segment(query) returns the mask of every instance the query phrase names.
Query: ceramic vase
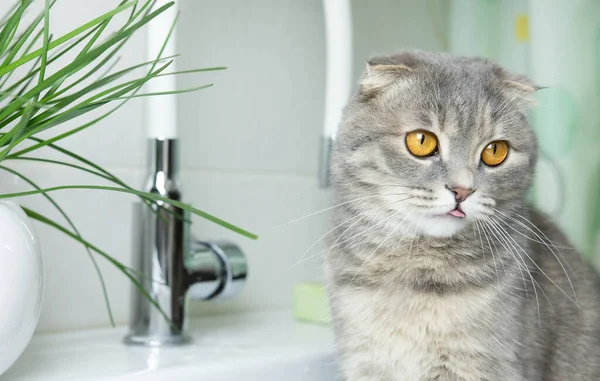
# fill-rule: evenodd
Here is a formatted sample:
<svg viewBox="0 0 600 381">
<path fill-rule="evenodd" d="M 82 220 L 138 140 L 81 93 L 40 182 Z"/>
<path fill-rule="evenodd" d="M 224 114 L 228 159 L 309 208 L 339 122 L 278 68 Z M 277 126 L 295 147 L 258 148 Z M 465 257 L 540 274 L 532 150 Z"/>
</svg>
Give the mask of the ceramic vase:
<svg viewBox="0 0 600 381">
<path fill-rule="evenodd" d="M 4 373 L 20 356 L 31 339 L 37 324 L 42 303 L 43 281 L 42 261 L 39 242 L 31 222 L 24 212 L 16 203 L 9 201 L 0 201 L 0 375 Z"/>
</svg>

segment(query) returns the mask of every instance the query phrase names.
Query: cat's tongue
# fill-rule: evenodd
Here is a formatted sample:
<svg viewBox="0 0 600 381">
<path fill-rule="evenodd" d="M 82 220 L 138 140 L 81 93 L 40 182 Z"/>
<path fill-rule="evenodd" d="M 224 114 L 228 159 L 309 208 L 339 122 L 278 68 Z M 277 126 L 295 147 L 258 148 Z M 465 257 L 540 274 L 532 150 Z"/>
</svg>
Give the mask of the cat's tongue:
<svg viewBox="0 0 600 381">
<path fill-rule="evenodd" d="M 466 215 L 462 211 L 458 209 L 454 209 L 447 214 L 449 214 L 456 217 L 460 218 L 464 218 Z"/>
</svg>

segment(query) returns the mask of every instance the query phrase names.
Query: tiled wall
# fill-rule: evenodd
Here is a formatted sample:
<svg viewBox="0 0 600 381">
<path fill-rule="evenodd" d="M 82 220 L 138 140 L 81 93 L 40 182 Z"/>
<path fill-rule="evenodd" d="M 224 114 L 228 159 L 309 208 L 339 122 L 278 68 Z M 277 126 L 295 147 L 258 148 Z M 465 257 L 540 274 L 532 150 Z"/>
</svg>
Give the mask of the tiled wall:
<svg viewBox="0 0 600 381">
<path fill-rule="evenodd" d="M 307 248 L 326 231 L 326 213 L 278 228 L 274 226 L 327 207 L 329 202 L 329 192 L 317 188 L 315 176 L 323 109 L 325 51 L 322 0 L 231 0 L 182 0 L 178 44 L 182 56 L 177 63 L 180 69 L 222 65 L 229 66 L 227 71 L 191 75 L 180 78 L 179 85 L 214 83 L 214 88 L 181 97 L 179 105 L 184 192 L 188 202 L 259 234 L 259 241 L 250 241 L 198 219 L 192 228 L 199 238 L 229 238 L 242 245 L 250 263 L 250 278 L 242 295 L 234 300 L 215 305 L 192 303 L 193 313 L 214 313 L 290 306 L 293 283 L 320 279 L 320 255 L 298 263 Z M 43 246 L 46 276 L 46 295 L 39 330 L 55 330 L 108 324 L 100 287 L 89 259 L 82 247 L 41 225 L 38 230 Z M 368 55 L 407 47 L 444 50 L 445 13 L 443 1 L 398 0 L 354 0 L 353 5 L 355 24 L 355 63 L 358 76 Z M 133 185 L 141 184 L 143 176 L 143 102 L 134 101 L 94 128 L 64 142 L 64 146 L 95 161 Z M 84 236 L 124 262 L 129 263 L 131 208 L 133 199 L 125 195 L 82 191 L 55 193 L 56 199 L 72 216 Z M 102 0 L 87 0 L 84 8 L 80 0 L 60 0 L 53 11 L 57 36 L 119 2 Z M 31 164 L 12 164 L 45 186 L 68 183 L 97 183 L 95 179 L 67 169 Z M 106 279 L 114 313 L 119 323 L 127 322 L 129 288 L 126 279 L 99 258 Z M 144 33 L 139 33 L 124 51 L 121 66 L 144 61 Z M 42 199 L 28 198 L 21 201 L 49 214 L 55 215 Z M 4 174 L 2 189 L 24 188 Z M 320 251 L 319 244 L 312 253 Z M 2 3 L 0 11 L 8 7 Z"/>
</svg>

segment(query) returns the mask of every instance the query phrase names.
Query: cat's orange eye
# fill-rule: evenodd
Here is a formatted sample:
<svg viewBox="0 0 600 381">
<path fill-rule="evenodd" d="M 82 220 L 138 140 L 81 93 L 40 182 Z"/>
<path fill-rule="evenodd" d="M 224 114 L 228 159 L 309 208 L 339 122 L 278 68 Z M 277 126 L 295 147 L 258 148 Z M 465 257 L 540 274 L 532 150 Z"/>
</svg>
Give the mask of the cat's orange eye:
<svg viewBox="0 0 600 381">
<path fill-rule="evenodd" d="M 406 145 L 408 149 L 414 156 L 421 157 L 425 157 L 430 156 L 437 152 L 438 144 L 438 140 L 436 136 L 432 133 L 428 131 L 420 130 L 409 132 L 406 136 Z"/>
<path fill-rule="evenodd" d="M 486 165 L 491 166 L 496 166 L 502 164 L 505 160 L 508 154 L 509 147 L 507 142 L 503 141 L 495 141 L 488 144 L 484 149 L 481 154 L 481 159 Z"/>
</svg>

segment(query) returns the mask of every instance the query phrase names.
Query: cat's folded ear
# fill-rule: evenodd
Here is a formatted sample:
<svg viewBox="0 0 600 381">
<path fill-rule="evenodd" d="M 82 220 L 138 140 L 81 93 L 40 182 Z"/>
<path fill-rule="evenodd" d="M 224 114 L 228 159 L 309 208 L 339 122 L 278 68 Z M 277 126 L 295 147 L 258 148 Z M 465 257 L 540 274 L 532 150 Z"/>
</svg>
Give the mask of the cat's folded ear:
<svg viewBox="0 0 600 381">
<path fill-rule="evenodd" d="M 405 85 L 409 85 L 420 70 L 430 59 L 427 53 L 419 51 L 403 51 L 389 56 L 377 56 L 373 57 L 368 61 L 365 73 L 360 84 L 360 92 L 368 97 L 375 96 L 383 90 L 389 87 L 401 88 Z"/>
<path fill-rule="evenodd" d="M 539 86 L 526 76 L 520 74 L 510 73 L 505 73 L 503 76 L 503 81 L 504 90 L 514 101 L 520 104 L 523 109 L 527 109 L 536 105 L 535 94 L 537 91 L 543 89 L 544 87 Z"/>
<path fill-rule="evenodd" d="M 386 64 L 382 64 L 371 62 L 367 62 L 365 73 L 360 83 L 360 89 L 363 94 L 372 96 L 389 86 L 410 75 L 413 69 L 406 65 Z"/>
<path fill-rule="evenodd" d="M 523 91 L 521 92 L 532 94 L 541 89 L 543 89 L 543 87 L 536 85 L 531 79 L 524 75 L 511 73 L 507 73 L 505 76 L 504 82 L 507 86 L 511 87 L 516 90 Z"/>
</svg>

